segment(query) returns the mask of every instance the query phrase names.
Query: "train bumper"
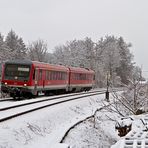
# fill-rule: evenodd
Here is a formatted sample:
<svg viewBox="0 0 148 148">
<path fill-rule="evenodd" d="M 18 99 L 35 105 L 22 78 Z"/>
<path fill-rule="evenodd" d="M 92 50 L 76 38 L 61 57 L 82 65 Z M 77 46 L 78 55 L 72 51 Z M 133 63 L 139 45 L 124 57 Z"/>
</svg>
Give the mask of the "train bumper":
<svg viewBox="0 0 148 148">
<path fill-rule="evenodd" d="M 4 93 L 6 93 L 10 95 L 10 97 L 16 98 L 14 97 L 20 97 L 25 96 L 25 94 L 32 92 L 26 87 L 16 87 L 10 86 L 3 84 L 1 86 L 1 91 Z"/>
</svg>

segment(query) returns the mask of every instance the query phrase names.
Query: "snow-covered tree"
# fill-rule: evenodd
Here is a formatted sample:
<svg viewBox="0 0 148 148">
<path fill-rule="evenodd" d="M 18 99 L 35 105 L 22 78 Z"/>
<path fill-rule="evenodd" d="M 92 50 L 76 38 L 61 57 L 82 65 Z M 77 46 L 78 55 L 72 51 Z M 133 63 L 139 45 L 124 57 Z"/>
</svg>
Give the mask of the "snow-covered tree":
<svg viewBox="0 0 148 148">
<path fill-rule="evenodd" d="M 75 40 L 67 42 L 66 45 L 56 46 L 53 54 L 55 58 L 54 59 L 54 63 L 60 63 L 66 65 L 72 66 L 85 67 L 93 69 L 94 63 L 93 65 L 94 55 L 93 50 L 94 46 L 93 41 L 89 38 L 84 39 L 86 40 Z"/>
<path fill-rule="evenodd" d="M 9 59 L 11 59 L 11 56 L 13 55 L 11 55 L 9 47 L 5 44 L 4 39 L 4 38 L 1 34 L 0 32 L 0 74 L 1 76 L 1 71 L 2 67 L 1 67 L 3 62 L 4 62 Z"/>
<path fill-rule="evenodd" d="M 113 36 L 106 36 L 104 40 L 102 40 L 102 48 L 104 48 L 100 50 L 103 51 L 101 57 L 102 55 L 102 62 L 104 69 L 105 75 L 109 74 L 110 78 L 113 82 L 114 84 L 114 80 L 116 75 L 116 68 L 119 67 L 119 62 L 120 58 L 119 51 L 117 45 L 117 39 Z"/>
<path fill-rule="evenodd" d="M 134 67 L 132 62 L 133 58 L 133 56 L 130 51 L 129 49 L 131 46 L 131 44 L 129 43 L 127 44 L 121 36 L 118 40 L 118 46 L 120 57 L 120 65 L 117 69 L 117 75 L 119 75 L 121 79 L 121 82 L 125 84 L 128 84 L 128 79 L 131 79 L 132 77 L 132 72 Z"/>
<path fill-rule="evenodd" d="M 46 44 L 43 40 L 39 39 L 39 40 L 33 42 L 29 44 L 28 49 L 28 55 L 31 60 L 33 60 L 43 62 L 47 62 L 47 58 L 46 53 L 47 55 L 47 51 L 48 47 L 47 49 L 47 42 Z"/>
<path fill-rule="evenodd" d="M 147 89 L 148 85 L 147 83 L 143 84 L 139 81 L 135 81 L 129 80 L 129 81 L 128 85 L 125 85 L 125 89 L 123 93 L 119 94 L 115 92 L 113 93 L 112 93 L 114 97 L 111 102 L 107 106 L 104 104 L 106 107 L 106 109 L 110 111 L 111 112 L 115 112 L 124 117 L 127 116 L 132 115 L 136 115 L 141 114 L 145 112 L 148 112 L 148 103 L 147 99 L 148 99 Z"/>
<path fill-rule="evenodd" d="M 95 60 L 95 50 L 94 49 L 95 45 L 93 41 L 92 42 L 91 38 L 86 37 L 84 41 L 83 42 L 84 46 L 82 50 L 83 50 L 83 53 L 85 61 L 87 67 L 91 69 L 94 69 L 95 65 L 94 66 Z"/>
<path fill-rule="evenodd" d="M 138 66 L 134 66 L 132 70 L 132 75 L 133 81 L 145 81 L 145 79 L 142 75 L 142 69 Z"/>
<path fill-rule="evenodd" d="M 17 59 L 15 58 L 19 59 L 23 59 L 26 58 L 27 54 L 27 52 L 26 54 L 27 50 L 22 38 L 20 36 L 20 39 L 13 30 L 11 30 L 6 37 L 5 42 L 6 44 L 9 48 L 11 53 L 13 53 L 12 55 L 12 59 Z"/>
<path fill-rule="evenodd" d="M 75 40 L 67 42 L 65 45 L 62 45 L 55 47 L 52 58 L 52 62 L 56 64 L 60 64 L 72 66 L 85 67 L 92 69 L 95 71 L 96 79 L 96 84 L 99 86 L 105 86 L 106 84 L 106 78 L 109 73 L 111 83 L 115 85 L 116 85 L 122 82 L 123 83 L 127 84 L 129 77 L 131 80 L 133 73 L 132 75 L 134 64 L 133 66 L 132 59 L 133 61 L 133 56 L 130 52 L 129 48 L 131 47 L 131 44 L 127 44 L 123 39 L 122 37 L 118 38 L 113 36 L 105 36 L 105 38 L 101 38 L 97 43 L 93 42 L 90 37 L 89 39 L 88 37 L 83 40 Z"/>
</svg>

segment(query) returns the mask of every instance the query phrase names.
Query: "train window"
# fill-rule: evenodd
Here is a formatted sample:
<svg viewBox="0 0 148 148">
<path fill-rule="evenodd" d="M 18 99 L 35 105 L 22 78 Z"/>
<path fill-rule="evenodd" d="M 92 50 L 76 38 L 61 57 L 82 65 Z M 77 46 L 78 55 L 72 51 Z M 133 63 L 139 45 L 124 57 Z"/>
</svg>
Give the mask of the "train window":
<svg viewBox="0 0 148 148">
<path fill-rule="evenodd" d="M 82 74 L 82 80 L 85 80 L 85 76 L 86 75 Z"/>
<path fill-rule="evenodd" d="M 65 73 L 61 72 L 61 80 L 64 80 L 64 74 Z"/>
<path fill-rule="evenodd" d="M 74 79 L 77 80 L 77 74 L 74 74 Z"/>
<path fill-rule="evenodd" d="M 65 80 L 65 76 L 64 72 L 62 72 L 62 76 L 61 79 L 64 80 Z"/>
<path fill-rule="evenodd" d="M 54 80 L 57 80 L 57 72 L 54 71 Z"/>
<path fill-rule="evenodd" d="M 77 80 L 77 74 L 74 74 L 74 79 Z"/>
<path fill-rule="evenodd" d="M 88 78 L 88 74 L 86 74 L 86 80 L 90 80 Z"/>
<path fill-rule="evenodd" d="M 87 80 L 89 80 L 89 73 L 87 76 Z"/>
<path fill-rule="evenodd" d="M 63 72 L 60 72 L 60 80 L 64 80 L 62 79 L 63 77 L 62 76 Z"/>
<path fill-rule="evenodd" d="M 79 80 L 80 77 L 79 74 L 75 74 L 76 78 L 76 80 Z"/>
<path fill-rule="evenodd" d="M 91 80 L 91 75 L 89 75 L 89 80 Z"/>
<path fill-rule="evenodd" d="M 17 76 L 17 80 L 29 80 L 30 69 L 30 65 L 26 65 L 12 64 L 6 64 L 5 69 L 5 79 L 11 79 L 12 80 L 16 78 Z"/>
<path fill-rule="evenodd" d="M 56 80 L 59 80 L 59 76 L 60 76 L 58 71 L 57 73 L 56 71 Z"/>
<path fill-rule="evenodd" d="M 48 79 L 47 74 L 48 74 L 46 69 L 45 74 L 45 79 L 48 80 L 47 77 Z"/>
<path fill-rule="evenodd" d="M 45 77 L 47 81 L 48 79 L 48 71 L 46 69 L 46 76 Z"/>
<path fill-rule="evenodd" d="M 62 72 L 58 72 L 58 80 L 62 80 L 61 73 L 62 75 Z"/>
<path fill-rule="evenodd" d="M 91 76 L 90 74 L 90 80 L 94 79 L 93 78 L 92 74 Z"/>
<path fill-rule="evenodd" d="M 56 72 L 56 80 L 60 79 L 59 78 L 59 72 Z"/>
<path fill-rule="evenodd" d="M 88 74 L 88 80 L 90 80 L 90 74 Z"/>
<path fill-rule="evenodd" d="M 62 72 L 59 72 L 59 78 L 58 76 L 59 80 L 62 80 L 62 76 L 61 78 Z"/>
<path fill-rule="evenodd" d="M 50 71 L 47 70 L 46 73 L 46 80 L 50 80 Z"/>
<path fill-rule="evenodd" d="M 80 80 L 82 80 L 83 79 L 83 75 L 81 74 L 79 74 Z"/>
<path fill-rule="evenodd" d="M 89 80 L 93 79 L 92 78 L 91 74 L 90 76 L 89 74 Z"/>
<path fill-rule="evenodd" d="M 53 70 L 51 73 L 51 80 L 54 80 L 55 78 L 55 74 Z"/>
<path fill-rule="evenodd" d="M 86 80 L 86 74 L 83 74 L 83 80 Z"/>
<path fill-rule="evenodd" d="M 78 80 L 86 80 L 87 79 L 87 75 L 85 74 L 79 73 L 81 74 L 75 74 L 75 78 L 73 79 Z"/>
<path fill-rule="evenodd" d="M 50 80 L 52 80 L 52 71 L 50 74 Z"/>
<path fill-rule="evenodd" d="M 35 80 L 35 71 L 34 69 L 33 76 L 33 80 Z"/>
<path fill-rule="evenodd" d="M 56 72 L 54 71 L 52 71 L 50 76 L 50 80 L 56 80 Z"/>
<path fill-rule="evenodd" d="M 50 75 L 50 80 L 54 80 L 54 75 L 55 75 L 53 70 Z"/>
<path fill-rule="evenodd" d="M 55 80 L 55 72 L 53 72 L 53 80 Z"/>
<path fill-rule="evenodd" d="M 50 77 L 51 73 L 52 72 L 48 71 L 48 80 L 50 80 Z"/>
<path fill-rule="evenodd" d="M 52 71 L 50 76 L 50 80 L 53 80 L 53 71 Z"/>
<path fill-rule="evenodd" d="M 54 80 L 57 80 L 57 72 L 55 70 L 54 75 Z"/>
<path fill-rule="evenodd" d="M 78 76 L 76 77 L 78 81 L 79 79 L 80 81 L 80 74 L 75 74 Z"/>
<path fill-rule="evenodd" d="M 39 80 L 42 80 L 42 69 L 40 69 L 39 72 Z"/>
<path fill-rule="evenodd" d="M 63 72 L 64 76 L 63 80 L 66 80 L 67 78 L 67 73 L 65 72 Z"/>
<path fill-rule="evenodd" d="M 66 72 L 65 72 L 51 71 L 49 76 L 50 80 L 66 80 L 67 76 Z"/>
</svg>

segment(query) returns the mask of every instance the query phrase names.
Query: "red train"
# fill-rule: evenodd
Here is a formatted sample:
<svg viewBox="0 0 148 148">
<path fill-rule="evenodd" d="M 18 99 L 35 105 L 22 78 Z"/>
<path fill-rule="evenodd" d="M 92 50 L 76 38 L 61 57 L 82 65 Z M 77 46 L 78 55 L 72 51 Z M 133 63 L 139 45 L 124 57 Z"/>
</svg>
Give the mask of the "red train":
<svg viewBox="0 0 148 148">
<path fill-rule="evenodd" d="M 90 90 L 93 87 L 94 83 L 94 71 L 93 71 L 89 69 L 72 67 L 68 67 L 59 65 L 53 65 L 41 62 L 26 60 L 15 60 L 11 61 L 7 61 L 3 66 L 2 74 L 1 87 L 1 91 L 5 93 L 9 93 L 11 97 L 15 98 L 26 97 L 30 98 L 38 95 L 39 91 L 45 94 L 46 95 L 48 95 L 52 93 L 56 94 L 59 93 L 71 92 L 86 91 Z"/>
</svg>

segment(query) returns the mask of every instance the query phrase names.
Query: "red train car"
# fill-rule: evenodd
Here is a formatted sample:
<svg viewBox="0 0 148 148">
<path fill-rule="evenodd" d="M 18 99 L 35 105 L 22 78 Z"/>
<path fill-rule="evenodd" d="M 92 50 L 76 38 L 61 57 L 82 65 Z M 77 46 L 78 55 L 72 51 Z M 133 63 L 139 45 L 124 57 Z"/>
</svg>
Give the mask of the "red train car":
<svg viewBox="0 0 148 148">
<path fill-rule="evenodd" d="M 94 83 L 94 71 L 93 71 L 89 69 L 84 68 L 70 67 L 69 70 L 70 79 L 69 80 L 69 87 L 70 91 L 88 91 L 93 87 Z"/>
<path fill-rule="evenodd" d="M 34 96 L 37 96 L 39 92 L 42 92 L 46 94 L 44 95 L 48 95 L 51 93 L 59 93 L 64 92 L 88 90 L 92 88 L 94 80 L 94 72 L 88 69 L 81 68 L 67 67 L 59 65 L 53 65 L 41 62 L 26 60 L 14 60 L 12 61 L 7 61 L 4 65 L 2 73 L 2 83 L 1 88 L 2 92 L 7 93 L 9 93 L 11 97 L 16 98 L 24 97 L 28 97 L 30 98 Z"/>
</svg>

